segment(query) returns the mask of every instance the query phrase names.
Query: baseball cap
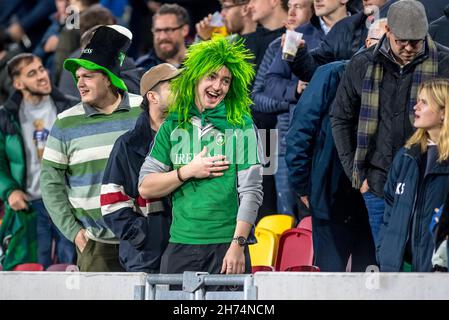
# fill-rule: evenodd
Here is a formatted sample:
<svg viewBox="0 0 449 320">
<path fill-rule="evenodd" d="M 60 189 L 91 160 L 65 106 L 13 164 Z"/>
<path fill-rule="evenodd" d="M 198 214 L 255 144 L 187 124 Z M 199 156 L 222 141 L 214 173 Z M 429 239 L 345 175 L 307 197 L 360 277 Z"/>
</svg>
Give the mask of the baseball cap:
<svg viewBox="0 0 449 320">
<path fill-rule="evenodd" d="M 141 79 L 140 84 L 140 94 L 143 96 L 149 91 L 155 87 L 160 82 L 172 79 L 179 75 L 181 71 L 172 65 L 168 63 L 163 63 L 153 67 L 144 74 Z"/>
</svg>

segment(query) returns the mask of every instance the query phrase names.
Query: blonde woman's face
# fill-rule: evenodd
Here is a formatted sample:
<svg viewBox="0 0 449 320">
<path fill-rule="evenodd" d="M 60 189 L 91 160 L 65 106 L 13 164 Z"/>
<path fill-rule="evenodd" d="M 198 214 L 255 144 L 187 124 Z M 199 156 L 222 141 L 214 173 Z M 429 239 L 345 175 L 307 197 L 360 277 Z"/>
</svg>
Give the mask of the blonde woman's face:
<svg viewBox="0 0 449 320">
<path fill-rule="evenodd" d="M 415 113 L 414 112 L 415 117 L 414 124 L 415 128 L 419 128 L 423 129 L 428 130 L 441 127 L 442 121 L 444 118 L 444 109 L 439 108 L 430 98 L 427 94 L 425 90 L 421 90 L 419 94 L 417 103 L 414 107 Z"/>
</svg>

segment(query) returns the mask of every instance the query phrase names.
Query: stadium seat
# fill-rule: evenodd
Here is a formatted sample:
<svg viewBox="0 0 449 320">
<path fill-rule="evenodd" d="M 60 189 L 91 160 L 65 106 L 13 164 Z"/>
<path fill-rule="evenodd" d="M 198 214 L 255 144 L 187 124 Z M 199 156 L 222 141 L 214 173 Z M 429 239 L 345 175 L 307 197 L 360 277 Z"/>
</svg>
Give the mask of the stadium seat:
<svg viewBox="0 0 449 320">
<path fill-rule="evenodd" d="M 285 231 L 280 237 L 278 251 L 276 259 L 275 268 L 276 271 L 287 271 L 288 268 L 305 266 L 313 266 L 313 259 L 314 255 L 313 251 L 312 232 L 306 229 L 300 228 L 294 228 Z"/>
<path fill-rule="evenodd" d="M 253 274 L 257 272 L 263 271 L 267 272 L 274 271 L 274 267 L 272 266 L 265 266 L 259 265 L 257 266 L 252 266 L 252 272 Z"/>
<path fill-rule="evenodd" d="M 278 238 L 275 233 L 269 230 L 259 227 L 255 227 L 255 235 L 257 240 L 256 244 L 249 245 L 249 248 L 251 263 L 252 266 L 274 266 L 278 243 Z"/>
<path fill-rule="evenodd" d="M 15 266 L 12 271 L 44 271 L 44 266 L 38 263 L 24 263 Z"/>
<path fill-rule="evenodd" d="M 78 268 L 76 265 L 68 264 L 52 264 L 54 265 L 50 265 L 46 270 L 47 271 L 65 271 L 72 272 L 78 270 Z"/>
<path fill-rule="evenodd" d="M 275 214 L 273 215 L 269 215 L 264 217 L 258 222 L 257 227 L 263 228 L 269 230 L 274 233 L 279 237 L 280 237 L 283 232 L 293 227 L 294 225 L 294 217 L 288 215 L 282 214 Z"/>
<path fill-rule="evenodd" d="M 299 272 L 318 272 L 320 271 L 319 267 L 311 265 L 306 265 L 304 266 L 294 266 L 286 268 L 284 271 Z"/>
<path fill-rule="evenodd" d="M 308 217 L 304 217 L 299 223 L 297 227 L 300 228 L 308 230 L 312 232 L 312 220 L 311 216 L 306 216 Z"/>
</svg>

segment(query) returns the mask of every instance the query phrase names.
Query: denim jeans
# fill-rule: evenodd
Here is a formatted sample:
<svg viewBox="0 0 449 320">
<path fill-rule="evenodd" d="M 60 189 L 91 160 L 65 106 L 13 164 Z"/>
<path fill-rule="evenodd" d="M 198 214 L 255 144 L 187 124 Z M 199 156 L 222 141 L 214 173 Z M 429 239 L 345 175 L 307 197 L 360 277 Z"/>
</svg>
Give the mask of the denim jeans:
<svg viewBox="0 0 449 320">
<path fill-rule="evenodd" d="M 275 174 L 275 181 L 277 193 L 277 205 L 279 214 L 286 214 L 295 217 L 298 221 L 298 217 L 296 216 L 297 208 L 297 202 L 296 197 L 290 184 L 288 178 L 288 170 L 285 159 L 285 156 L 279 154 L 278 161 L 278 168 Z"/>
<path fill-rule="evenodd" d="M 31 201 L 31 205 L 37 216 L 37 233 L 38 255 L 38 262 L 46 268 L 52 264 L 53 264 L 52 255 L 52 241 L 55 239 L 57 260 L 58 263 L 64 263 L 73 264 L 75 261 L 76 251 L 73 243 L 64 237 L 54 224 L 51 219 L 41 199 Z"/>
<path fill-rule="evenodd" d="M 384 199 L 381 198 L 368 191 L 362 194 L 363 196 L 368 213 L 370 226 L 376 248 L 379 245 L 378 240 L 379 231 L 381 226 L 383 222 L 383 217 L 385 208 L 385 204 Z"/>
</svg>

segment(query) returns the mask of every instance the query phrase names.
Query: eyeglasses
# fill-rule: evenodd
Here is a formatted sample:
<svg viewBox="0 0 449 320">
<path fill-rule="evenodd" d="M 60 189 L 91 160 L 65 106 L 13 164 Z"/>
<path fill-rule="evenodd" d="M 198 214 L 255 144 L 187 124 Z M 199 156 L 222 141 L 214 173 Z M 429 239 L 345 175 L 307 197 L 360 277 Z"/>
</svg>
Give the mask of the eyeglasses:
<svg viewBox="0 0 449 320">
<path fill-rule="evenodd" d="M 185 25 L 180 25 L 180 26 L 172 28 L 152 28 L 152 32 L 155 34 L 166 33 L 168 35 L 174 34 L 172 33 L 177 30 L 178 30 L 184 26 Z"/>
<path fill-rule="evenodd" d="M 239 6 L 246 5 L 250 2 L 248 0 L 247 2 L 234 4 L 226 5 L 223 4 L 221 7 L 222 11 L 227 10 L 231 8 Z"/>
<path fill-rule="evenodd" d="M 401 47 L 407 47 L 405 46 L 409 45 L 414 48 L 418 47 L 424 40 L 423 39 L 415 40 L 401 40 L 395 39 L 396 46 L 397 45 Z"/>
</svg>

